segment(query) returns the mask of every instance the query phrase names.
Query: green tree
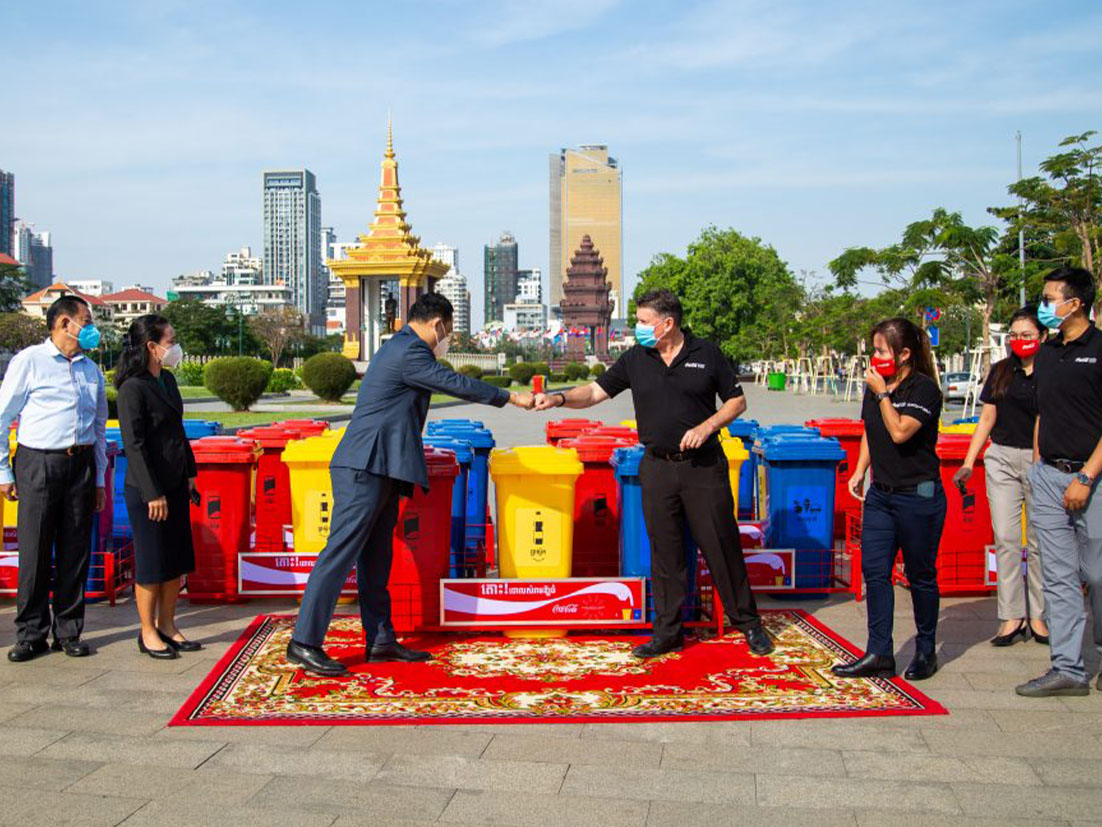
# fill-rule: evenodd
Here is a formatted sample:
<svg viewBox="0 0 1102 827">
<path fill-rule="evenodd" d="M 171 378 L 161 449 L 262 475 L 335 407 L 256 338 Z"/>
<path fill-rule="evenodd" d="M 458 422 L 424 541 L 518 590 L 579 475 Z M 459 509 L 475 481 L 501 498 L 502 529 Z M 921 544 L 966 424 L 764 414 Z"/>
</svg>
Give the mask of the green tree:
<svg viewBox="0 0 1102 827">
<path fill-rule="evenodd" d="M 5 313 L 16 312 L 20 310 L 22 301 L 31 291 L 30 286 L 26 279 L 23 268 L 19 265 L 0 263 L 0 312 Z"/>
<path fill-rule="evenodd" d="M 15 352 L 32 345 L 42 343 L 48 335 L 44 320 L 17 312 L 2 312 L 0 316 L 0 350 Z"/>
<path fill-rule="evenodd" d="M 174 327 L 178 340 L 186 353 L 193 355 L 215 355 L 221 353 L 237 354 L 240 338 L 242 354 L 253 355 L 260 351 L 261 346 L 247 325 L 242 324 L 236 312 L 232 313 L 224 305 L 212 306 L 191 299 L 170 302 L 162 313 Z"/>
<path fill-rule="evenodd" d="M 270 355 L 273 364 L 278 368 L 282 356 L 289 345 L 295 341 L 301 341 L 305 335 L 304 316 L 295 308 L 290 305 L 262 312 L 248 319 L 248 325 L 251 332 L 264 346 Z"/>
</svg>

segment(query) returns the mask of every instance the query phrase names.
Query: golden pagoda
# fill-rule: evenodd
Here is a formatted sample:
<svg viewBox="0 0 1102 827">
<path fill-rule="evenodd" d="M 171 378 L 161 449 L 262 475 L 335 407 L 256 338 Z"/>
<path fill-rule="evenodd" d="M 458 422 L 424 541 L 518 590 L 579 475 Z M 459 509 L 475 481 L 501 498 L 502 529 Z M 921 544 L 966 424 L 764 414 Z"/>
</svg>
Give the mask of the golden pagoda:
<svg viewBox="0 0 1102 827">
<path fill-rule="evenodd" d="M 448 265 L 433 258 L 431 252 L 421 247 L 419 238 L 413 235 L 404 210 L 398 178 L 398 165 L 393 148 L 391 124 L 388 117 L 387 143 L 381 167 L 381 177 L 374 219 L 367 232 L 357 237 L 358 245 L 346 248 L 347 258 L 329 260 L 326 265 L 344 282 L 346 289 L 346 330 L 343 354 L 353 361 L 368 362 L 389 334 L 399 330 L 411 306 L 420 295 L 433 289 L 436 281 L 447 273 Z"/>
</svg>

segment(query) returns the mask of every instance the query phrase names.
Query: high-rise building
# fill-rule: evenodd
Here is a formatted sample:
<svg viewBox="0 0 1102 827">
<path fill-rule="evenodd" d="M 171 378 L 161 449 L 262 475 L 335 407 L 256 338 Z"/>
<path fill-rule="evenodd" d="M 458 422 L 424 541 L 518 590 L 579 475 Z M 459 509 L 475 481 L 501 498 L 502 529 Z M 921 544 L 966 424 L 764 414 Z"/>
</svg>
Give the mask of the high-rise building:
<svg viewBox="0 0 1102 827">
<path fill-rule="evenodd" d="M 11 254 L 23 267 L 25 276 L 30 285 L 37 291 L 50 286 L 53 282 L 53 251 L 49 232 L 37 232 L 31 224 L 18 219 L 9 237 L 12 248 Z"/>
<path fill-rule="evenodd" d="M 575 149 L 565 148 L 550 156 L 549 171 L 550 266 L 549 281 L 551 306 L 559 306 L 562 298 L 562 288 L 570 258 L 581 245 L 582 236 L 589 235 L 594 246 L 602 251 L 612 290 L 620 300 L 614 311 L 615 318 L 621 318 L 625 310 L 622 269 L 622 172 L 617 160 L 609 156 L 606 145 L 583 145 Z"/>
<path fill-rule="evenodd" d="M 527 270 L 518 270 L 518 277 L 516 302 L 527 304 L 543 304 L 542 273 L 539 268 L 532 268 Z"/>
<path fill-rule="evenodd" d="M 456 247 L 450 246 L 443 243 L 438 243 L 432 249 L 433 258 L 448 265 L 450 269 L 446 275 L 450 275 L 459 272 L 458 257 L 458 251 Z"/>
<path fill-rule="evenodd" d="M 0 252 L 8 255 L 20 261 L 13 248 L 13 235 L 15 228 L 15 184 L 14 173 L 10 173 L 0 170 Z"/>
<path fill-rule="evenodd" d="M 453 272 L 441 278 L 436 284 L 435 291 L 449 300 L 453 307 L 454 318 L 453 318 L 454 331 L 470 334 L 471 330 L 470 315 L 470 295 L 466 278 L 458 272 Z"/>
<path fill-rule="evenodd" d="M 518 244 L 509 232 L 504 232 L 497 243 L 484 245 L 484 323 L 504 320 L 504 305 L 515 302 L 517 291 L 518 267 Z"/>
<path fill-rule="evenodd" d="M 308 169 L 268 171 L 263 172 L 263 263 L 264 283 L 270 285 L 284 285 L 290 288 L 292 303 L 306 316 L 309 329 L 316 335 L 323 335 L 325 328 L 328 280 L 322 259 L 321 204 L 314 175 Z"/>
<path fill-rule="evenodd" d="M 229 285 L 258 285 L 263 283 L 263 263 L 261 258 L 252 255 L 251 248 L 247 246 L 241 248 L 236 252 L 227 253 L 221 271 L 223 281 Z"/>
</svg>

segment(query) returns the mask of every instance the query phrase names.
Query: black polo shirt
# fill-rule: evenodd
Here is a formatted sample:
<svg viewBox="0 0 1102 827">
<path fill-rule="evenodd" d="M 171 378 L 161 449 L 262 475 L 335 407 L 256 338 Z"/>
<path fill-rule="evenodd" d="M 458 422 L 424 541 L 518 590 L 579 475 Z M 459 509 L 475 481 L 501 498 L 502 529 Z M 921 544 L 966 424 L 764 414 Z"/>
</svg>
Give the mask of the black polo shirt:
<svg viewBox="0 0 1102 827">
<path fill-rule="evenodd" d="M 608 371 L 595 381 L 611 398 L 630 388 L 633 394 L 640 440 L 646 446 L 660 451 L 677 452 L 685 432 L 701 424 L 717 412 L 716 397 L 725 402 L 743 395 L 743 391 L 729 360 L 716 345 L 686 332 L 683 346 L 671 365 L 667 367 L 657 350 L 637 345 L 623 354 Z M 718 438 L 713 435 L 708 444 L 718 443 Z"/>
<path fill-rule="evenodd" d="M 1061 333 L 1042 346 L 1035 359 L 1038 407 L 1040 416 L 1039 446 L 1042 457 L 1049 460 L 1060 459 L 1084 462 L 1090 457 L 1102 436 L 1102 335 L 1093 324 L 1074 341 L 1065 342 Z"/>
<path fill-rule="evenodd" d="M 980 395 L 980 401 L 985 404 L 993 404 L 996 408 L 996 422 L 991 432 L 991 439 L 995 444 L 1022 449 L 1032 449 L 1035 423 L 1037 413 L 1036 372 L 1027 375 L 1020 363 L 1013 366 L 1013 373 L 1010 384 L 1003 395 L 999 399 L 994 398 L 993 379 L 999 367 L 992 370 L 985 383 Z"/>
<path fill-rule="evenodd" d="M 921 428 L 906 442 L 897 445 L 892 439 L 884 422 L 879 403 L 872 392 L 866 389 L 861 414 L 869 447 L 873 481 L 892 487 L 908 487 L 938 479 L 940 472 L 940 464 L 936 452 L 938 429 L 942 408 L 942 397 L 937 382 L 924 374 L 915 373 L 905 379 L 891 394 L 890 399 L 898 414 L 916 419 L 921 423 Z"/>
</svg>

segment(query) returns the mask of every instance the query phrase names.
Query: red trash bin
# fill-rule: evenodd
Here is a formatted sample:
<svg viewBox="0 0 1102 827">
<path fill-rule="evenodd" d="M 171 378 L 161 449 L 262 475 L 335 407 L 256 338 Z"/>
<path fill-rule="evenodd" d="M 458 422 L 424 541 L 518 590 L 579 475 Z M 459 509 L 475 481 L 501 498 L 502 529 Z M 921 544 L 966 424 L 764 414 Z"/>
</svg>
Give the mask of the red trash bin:
<svg viewBox="0 0 1102 827">
<path fill-rule="evenodd" d="M 197 466 L 197 488 L 201 497 L 199 506 L 191 504 L 191 519 L 196 568 L 187 578 L 187 592 L 190 601 L 233 602 L 238 601 L 238 554 L 248 550 L 251 527 L 251 480 L 262 449 L 254 442 L 233 437 L 205 437 L 191 443 Z"/>
<path fill-rule="evenodd" d="M 450 562 L 450 542 L 452 490 L 460 469 L 453 451 L 426 446 L 424 452 L 429 478 L 429 492 L 415 486 L 413 497 L 401 499 L 398 519 L 394 532 L 393 556 L 388 588 L 390 594 L 392 623 L 396 632 L 407 633 L 438 626 L 440 621 L 440 580 L 448 577 Z"/>
<path fill-rule="evenodd" d="M 614 577 L 619 574 L 620 562 L 619 544 L 620 510 L 617 481 L 610 461 L 614 449 L 633 446 L 634 441 L 590 434 L 584 434 L 574 439 L 563 440 L 558 447 L 575 449 L 585 470 L 575 483 L 574 534 L 571 577 Z"/>
<path fill-rule="evenodd" d="M 986 550 L 995 543 L 987 494 L 983 459 L 986 448 L 979 455 L 964 494 L 953 484 L 953 476 L 964 462 L 972 437 L 966 434 L 942 434 L 937 442 L 937 453 L 941 461 L 941 475 L 948 502 L 947 516 L 938 554 L 938 581 L 942 592 L 975 592 L 993 589 L 995 584 L 987 584 Z"/>
<path fill-rule="evenodd" d="M 262 449 L 255 477 L 255 538 L 254 551 L 279 553 L 285 550 L 284 538 L 286 529 L 292 522 L 289 470 L 282 460 L 282 453 L 288 442 L 301 438 L 301 432 L 284 426 L 262 426 L 238 432 L 237 437 L 255 441 Z"/>
<path fill-rule="evenodd" d="M 609 437 L 624 440 L 633 445 L 639 443 L 638 432 L 635 428 L 624 426 L 611 426 L 603 425 L 587 431 L 585 435 L 592 436 L 598 436 Z"/>
<path fill-rule="evenodd" d="M 278 427 L 300 431 L 301 438 L 307 438 L 319 435 L 330 428 L 329 423 L 324 421 L 308 419 L 292 419 L 279 422 L 273 424 Z"/>
<path fill-rule="evenodd" d="M 844 539 L 846 530 L 846 512 L 861 512 L 862 503 L 852 496 L 848 488 L 848 481 L 859 460 L 861 443 L 864 432 L 864 422 L 859 419 L 825 418 L 805 421 L 805 427 L 818 429 L 822 437 L 836 437 L 846 453 L 846 458 L 839 463 L 836 470 L 836 478 L 834 532 L 834 539 Z"/>
<path fill-rule="evenodd" d="M 598 420 L 578 419 L 568 419 L 547 422 L 545 426 L 546 437 L 549 445 L 557 446 L 562 440 L 575 438 L 582 434 L 595 428 L 603 426 L 603 422 Z"/>
</svg>

